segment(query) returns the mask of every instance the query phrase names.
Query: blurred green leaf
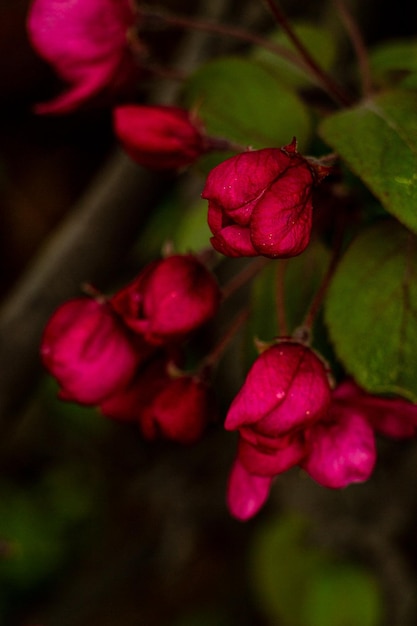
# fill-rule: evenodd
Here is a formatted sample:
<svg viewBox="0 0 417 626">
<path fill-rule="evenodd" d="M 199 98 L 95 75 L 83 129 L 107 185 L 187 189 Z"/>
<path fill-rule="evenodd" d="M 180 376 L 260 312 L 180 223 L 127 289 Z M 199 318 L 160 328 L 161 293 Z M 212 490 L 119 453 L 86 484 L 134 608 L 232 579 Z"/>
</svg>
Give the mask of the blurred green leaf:
<svg viewBox="0 0 417 626">
<path fill-rule="evenodd" d="M 360 567 L 339 562 L 326 565 L 318 570 L 310 583 L 305 603 L 305 626 L 376 626 L 381 623 L 382 615 L 380 593 L 375 580 L 369 573 Z"/>
<path fill-rule="evenodd" d="M 305 520 L 295 516 L 289 515 L 259 526 L 253 538 L 250 555 L 249 569 L 253 589 L 261 607 L 266 614 L 283 626 L 306 626 L 304 620 L 305 608 L 304 604 L 310 583 L 318 569 L 322 566 L 324 557 L 317 549 L 305 547 L 305 535 L 309 525 Z"/>
<path fill-rule="evenodd" d="M 372 76 L 375 83 L 381 86 L 388 87 L 400 86 L 404 88 L 415 88 L 417 79 L 417 38 L 389 41 L 385 41 L 374 48 L 370 52 L 369 59 L 371 67 Z"/>
<path fill-rule="evenodd" d="M 250 146 L 254 148 L 277 147 L 289 144 L 296 135 L 301 152 L 308 143 L 311 131 L 311 122 L 308 110 L 295 92 L 279 84 L 274 76 L 254 61 L 231 57 L 214 60 L 200 67 L 197 71 L 186 83 L 183 95 L 184 105 L 188 108 L 195 109 L 204 123 L 210 135 L 234 141 L 244 147 Z M 216 156 L 217 161 L 226 159 L 225 154 Z"/>
<path fill-rule="evenodd" d="M 320 130 L 323 139 L 335 150 L 351 169 L 368 187 L 381 202 L 388 212 L 395 216 L 405 225 L 417 233 L 417 213 L 415 209 L 417 202 L 417 94 L 403 91 L 394 91 L 385 93 L 364 102 L 352 109 L 340 112 L 327 118 L 322 124 Z"/>
<path fill-rule="evenodd" d="M 207 201 L 200 200 L 184 210 L 174 227 L 173 239 L 175 250 L 179 253 L 197 252 L 205 248 L 210 247 L 210 241 L 211 233 L 207 221 Z"/>
<path fill-rule="evenodd" d="M 272 624 L 283 626 L 377 626 L 381 618 L 381 596 L 375 580 L 370 573 L 358 565 L 349 562 L 335 561 L 329 553 L 313 546 L 307 541 L 309 528 L 308 521 L 296 515 L 287 514 L 286 516 L 271 520 L 257 527 L 253 538 L 250 553 L 249 569 L 253 590 L 261 608 L 270 619 Z"/>
<path fill-rule="evenodd" d="M 296 34 L 305 46 L 316 62 L 325 71 L 330 71 L 334 64 L 336 57 L 336 51 L 337 47 L 334 34 L 327 29 L 315 25 L 310 23 L 293 23 L 292 26 Z M 297 88 L 303 88 L 311 85 L 311 72 L 306 71 L 282 57 L 269 51 L 264 48 L 259 47 L 254 49 L 252 58 L 258 62 L 264 67 L 272 71 L 279 81 L 283 84 Z M 269 39 L 272 43 L 278 44 L 295 53 L 295 47 L 282 30 L 280 30 L 270 36 Z"/>
<path fill-rule="evenodd" d="M 417 238 L 394 220 L 383 220 L 362 232 L 350 246 L 339 264 L 329 289 L 325 305 L 325 317 L 336 353 L 350 374 L 367 390 L 374 393 L 398 393 L 417 403 L 417 362 L 414 349 L 417 344 Z"/>
</svg>

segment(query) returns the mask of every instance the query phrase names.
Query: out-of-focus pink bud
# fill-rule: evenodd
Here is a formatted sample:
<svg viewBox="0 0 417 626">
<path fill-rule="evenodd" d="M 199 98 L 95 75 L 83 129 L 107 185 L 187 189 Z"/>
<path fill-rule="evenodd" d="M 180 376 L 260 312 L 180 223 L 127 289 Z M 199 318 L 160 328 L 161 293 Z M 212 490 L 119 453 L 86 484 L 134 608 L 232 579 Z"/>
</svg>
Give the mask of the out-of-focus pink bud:
<svg viewBox="0 0 417 626">
<path fill-rule="evenodd" d="M 247 471 L 243 464 L 237 459 L 234 464 L 230 473 L 228 483 L 226 500 L 230 513 L 236 518 L 242 521 L 246 521 L 255 515 L 262 507 L 268 498 L 272 481 L 272 477 L 260 476 L 254 475 Z"/>
<path fill-rule="evenodd" d="M 140 359 L 136 347 L 134 339 L 124 327 L 109 305 L 86 298 L 79 298 L 67 302 L 60 306 L 50 319 L 44 331 L 41 346 L 41 357 L 46 368 L 57 380 L 61 388 L 60 398 L 88 405 L 97 404 L 126 385 L 132 377 Z"/>
<path fill-rule="evenodd" d="M 244 384 L 232 403 L 226 418 L 225 425 L 226 430 L 239 429 L 240 435 L 251 444 L 275 447 L 273 439 L 289 433 L 297 429 L 307 427 L 325 416 L 330 403 L 331 394 L 328 377 L 325 366 L 318 356 L 308 347 L 296 342 L 282 341 L 261 353 L 250 370 Z"/>
<path fill-rule="evenodd" d="M 376 459 L 376 451 L 374 434 L 371 426 L 359 411 L 355 410 L 355 406 L 345 407 L 334 401 L 330 414 L 330 420 L 315 425 L 305 433 L 306 439 L 307 455 L 301 465 L 313 479 L 324 486 L 331 488 L 342 488 L 352 483 L 362 482 L 368 479 L 373 471 Z"/>
<path fill-rule="evenodd" d="M 185 375 L 171 379 L 162 390 L 155 395 L 152 402 L 145 407 L 141 417 L 141 423 L 144 434 L 151 438 L 159 436 L 185 444 L 193 443 L 200 439 L 212 415 L 212 403 L 209 388 L 205 383 L 189 375 Z"/>
<path fill-rule="evenodd" d="M 128 326 L 145 337 L 146 341 L 157 345 L 183 338 L 213 317 L 217 311 L 220 300 L 220 289 L 214 277 L 198 259 L 191 255 L 173 255 L 149 266 L 129 285 L 116 294 L 112 300 L 112 304 Z"/>
<path fill-rule="evenodd" d="M 133 61 L 128 50 L 126 34 L 136 19 L 130 0 L 33 0 L 27 20 L 29 37 L 34 47 L 41 56 L 53 66 L 60 77 L 69 84 L 69 89 L 50 102 L 37 106 L 37 113 L 64 113 L 74 110 L 82 103 L 101 92 L 108 91 L 118 87 L 133 76 Z"/>
<path fill-rule="evenodd" d="M 225 255 L 234 257 L 263 255 L 270 258 L 295 256 L 301 253 L 309 243 L 312 224 L 312 185 L 325 175 L 323 168 L 317 168 L 297 152 L 295 141 L 293 143 L 280 149 L 270 148 L 254 151 L 248 151 L 232 157 L 221 163 L 210 172 L 201 197 L 208 200 L 208 222 L 213 235 L 211 241 L 214 248 Z"/>
<path fill-rule="evenodd" d="M 238 458 L 242 464 L 250 473 L 263 476 L 275 476 L 288 470 L 301 462 L 304 457 L 306 452 L 303 434 L 302 432 L 297 432 L 293 434 L 276 438 L 273 442 L 276 447 L 269 447 L 262 445 L 253 445 L 241 437 L 240 437 L 238 449 Z"/>
<path fill-rule="evenodd" d="M 202 127 L 186 110 L 171 106 L 156 106 L 122 105 L 113 110 L 113 121 L 115 133 L 128 155 L 142 166 L 154 169 L 177 169 L 189 165 L 198 159 L 207 149 L 205 138 L 201 132 Z"/>
<path fill-rule="evenodd" d="M 367 419 L 375 431 L 387 437 L 398 439 L 411 437 L 417 435 L 417 405 L 405 399 L 398 397 L 391 397 L 375 396 L 364 391 L 351 380 L 347 380 L 338 386 L 334 393 L 334 398 L 339 404 L 343 403 L 349 405 L 355 406 Z"/>
</svg>

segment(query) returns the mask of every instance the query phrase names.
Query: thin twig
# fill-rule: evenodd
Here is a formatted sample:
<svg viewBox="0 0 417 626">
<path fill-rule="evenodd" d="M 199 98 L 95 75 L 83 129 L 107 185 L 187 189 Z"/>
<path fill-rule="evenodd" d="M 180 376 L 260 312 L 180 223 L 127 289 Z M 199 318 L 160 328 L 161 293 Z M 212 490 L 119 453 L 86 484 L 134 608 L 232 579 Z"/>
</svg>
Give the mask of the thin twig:
<svg viewBox="0 0 417 626">
<path fill-rule="evenodd" d="M 355 51 L 358 62 L 362 86 L 362 92 L 364 97 L 369 97 L 372 92 L 372 80 L 368 52 L 361 32 L 358 25 L 349 12 L 346 7 L 344 0 L 334 0 L 342 21 L 350 38 L 353 47 Z"/>
<path fill-rule="evenodd" d="M 336 103 L 344 107 L 352 105 L 352 99 L 317 63 L 295 32 L 278 3 L 277 0 L 264 0 L 278 23 L 282 28 L 299 53 L 312 74 L 315 75 L 318 82 L 322 87 L 333 99 Z"/>
</svg>

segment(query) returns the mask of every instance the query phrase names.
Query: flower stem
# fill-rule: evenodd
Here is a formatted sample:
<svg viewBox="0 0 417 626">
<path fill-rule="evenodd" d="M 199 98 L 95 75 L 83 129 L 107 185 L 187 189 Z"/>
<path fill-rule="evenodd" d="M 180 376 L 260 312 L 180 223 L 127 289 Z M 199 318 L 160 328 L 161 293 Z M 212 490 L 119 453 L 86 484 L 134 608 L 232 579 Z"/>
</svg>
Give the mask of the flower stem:
<svg viewBox="0 0 417 626">
<path fill-rule="evenodd" d="M 284 46 L 272 42 L 262 37 L 252 33 L 244 29 L 228 25 L 216 23 L 208 20 L 192 18 L 172 13 L 168 11 L 146 5 L 140 7 L 140 11 L 141 17 L 157 20 L 169 24 L 174 27 L 203 31 L 215 35 L 227 37 L 243 41 L 247 43 L 261 47 L 283 58 L 304 71 L 308 71 L 309 67 L 299 56 Z"/>
<path fill-rule="evenodd" d="M 247 320 L 249 316 L 249 309 L 245 308 L 236 315 L 229 327 L 225 333 L 214 347 L 209 354 L 205 356 L 200 365 L 199 370 L 200 372 L 204 372 L 210 369 L 217 364 L 230 343 L 236 334 Z"/>
<path fill-rule="evenodd" d="M 224 285 L 222 289 L 223 299 L 227 299 L 239 289 L 251 280 L 266 266 L 269 260 L 262 257 L 260 257 L 249 263 L 239 272 L 230 279 L 229 282 Z"/>
<path fill-rule="evenodd" d="M 277 311 L 278 333 L 279 337 L 285 337 L 289 336 L 286 314 L 285 303 L 285 276 L 288 263 L 288 259 L 283 259 L 278 262 L 277 269 L 277 282 L 276 297 Z"/>
<path fill-rule="evenodd" d="M 332 77 L 322 70 L 298 36 L 297 36 L 277 0 L 264 0 L 278 23 L 281 27 L 300 55 L 305 64 L 313 74 L 322 87 L 333 99 L 336 103 L 342 106 L 350 106 L 352 103 L 351 97 L 334 81 Z"/>
<path fill-rule="evenodd" d="M 348 34 L 357 57 L 362 86 L 362 92 L 364 97 L 369 97 L 372 91 L 372 80 L 367 49 L 361 33 L 356 22 L 347 9 L 344 0 L 333 0 L 338 10 L 339 14 Z"/>
</svg>

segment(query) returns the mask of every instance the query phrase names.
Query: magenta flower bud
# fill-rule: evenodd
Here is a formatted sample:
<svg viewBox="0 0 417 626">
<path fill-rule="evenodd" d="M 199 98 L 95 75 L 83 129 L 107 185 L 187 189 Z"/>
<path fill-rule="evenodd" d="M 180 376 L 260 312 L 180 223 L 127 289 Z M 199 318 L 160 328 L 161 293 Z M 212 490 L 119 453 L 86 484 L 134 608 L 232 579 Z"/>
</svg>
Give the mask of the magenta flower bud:
<svg viewBox="0 0 417 626">
<path fill-rule="evenodd" d="M 185 375 L 171 379 L 162 390 L 155 395 L 152 402 L 144 408 L 141 418 L 141 426 L 145 436 L 152 439 L 159 436 L 185 444 L 191 444 L 200 439 L 208 422 L 212 416 L 212 405 L 209 387 L 200 380 L 189 375 Z"/>
<path fill-rule="evenodd" d="M 230 513 L 236 518 L 242 521 L 245 521 L 256 515 L 265 503 L 269 495 L 270 489 L 272 482 L 272 477 L 259 476 L 249 473 L 241 462 L 237 459 L 234 464 L 230 473 L 228 483 L 226 500 Z"/>
<path fill-rule="evenodd" d="M 127 153 L 131 158 L 142 166 L 154 169 L 177 169 L 189 165 L 198 159 L 206 150 L 205 139 L 201 132 L 202 125 L 192 118 L 186 110 L 171 106 L 154 106 L 124 105 L 113 109 L 113 122 L 115 133 Z"/>
<path fill-rule="evenodd" d="M 208 200 L 208 222 L 213 235 L 211 242 L 214 248 L 225 255 L 233 257 L 262 255 L 271 258 L 296 256 L 308 246 L 312 224 L 312 188 L 316 180 L 314 166 L 297 152 L 294 140 L 293 143 L 280 149 L 270 148 L 242 153 L 232 157 L 221 163 L 210 172 L 201 197 Z"/>
<path fill-rule="evenodd" d="M 351 380 L 347 380 L 338 386 L 334 393 L 334 398 L 337 402 L 355 406 L 369 422 L 375 431 L 387 437 L 398 439 L 411 437 L 416 435 L 417 431 L 417 405 L 403 398 L 397 397 L 389 397 L 375 396 L 367 393 L 359 387 Z"/>
<path fill-rule="evenodd" d="M 29 13 L 27 22 L 29 38 L 40 56 L 53 65 L 59 76 L 70 85 L 68 90 L 50 102 L 37 106 L 37 113 L 63 113 L 74 110 L 80 104 L 102 92 L 119 86 L 133 76 L 134 69 L 133 60 L 127 48 L 127 31 L 135 22 L 134 12 L 130 0 L 33 0 Z"/>
<path fill-rule="evenodd" d="M 313 424 L 325 416 L 329 406 L 331 394 L 329 381 L 325 366 L 318 356 L 307 346 L 295 342 L 283 341 L 262 352 L 251 368 L 241 389 L 231 404 L 225 423 L 225 429 L 230 430 L 239 429 L 241 436 L 253 445 L 262 445 L 276 447 L 272 440 Z"/>
<path fill-rule="evenodd" d="M 67 302 L 60 306 L 50 319 L 44 331 L 41 346 L 41 355 L 44 366 L 57 380 L 61 388 L 59 396 L 63 399 L 74 401 L 88 405 L 98 404 L 107 397 L 126 385 L 132 377 L 139 361 L 139 357 L 134 342 L 109 305 L 86 298 L 79 298 Z"/>
<path fill-rule="evenodd" d="M 314 425 L 306 434 L 307 455 L 301 465 L 313 479 L 322 485 L 331 488 L 342 488 L 352 483 L 362 482 L 368 479 L 374 468 L 376 457 L 375 439 L 373 431 L 369 423 L 354 406 L 348 407 L 338 404 L 335 400 L 330 413 L 330 420 Z"/>
<path fill-rule="evenodd" d="M 116 294 L 112 300 L 112 304 L 128 326 L 138 333 L 142 333 L 146 341 L 157 345 L 182 338 L 202 325 L 216 314 L 220 301 L 220 289 L 214 277 L 198 259 L 191 255 L 173 255 L 150 265 L 129 285 Z"/>
</svg>

